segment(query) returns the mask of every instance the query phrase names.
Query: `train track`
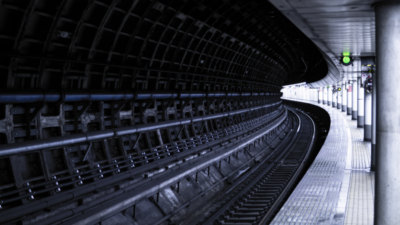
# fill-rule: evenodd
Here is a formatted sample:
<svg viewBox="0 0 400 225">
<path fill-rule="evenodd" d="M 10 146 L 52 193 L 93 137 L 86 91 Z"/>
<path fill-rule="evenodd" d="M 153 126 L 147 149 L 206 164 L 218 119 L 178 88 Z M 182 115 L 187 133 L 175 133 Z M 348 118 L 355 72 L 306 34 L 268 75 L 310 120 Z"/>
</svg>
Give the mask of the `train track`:
<svg viewBox="0 0 400 225">
<path fill-rule="evenodd" d="M 217 210 L 214 210 L 208 218 L 198 224 L 214 224 L 241 225 L 264 224 L 272 220 L 275 213 L 288 195 L 290 191 L 299 177 L 301 171 L 315 142 L 315 125 L 312 119 L 304 113 L 292 108 L 290 109 L 292 120 L 292 130 L 288 133 L 283 141 L 276 147 L 278 151 L 262 161 L 254 172 L 234 188 L 230 191 L 226 193 Z"/>
<path fill-rule="evenodd" d="M 209 218 L 205 221 L 199 222 L 202 224 L 257 224 L 265 218 L 270 218 L 284 198 L 295 180 L 312 145 L 314 134 L 313 129 L 315 129 L 312 120 L 305 114 L 290 108 L 286 121 L 271 131 L 263 141 L 265 145 L 264 149 L 254 155 L 254 153 L 247 153 L 253 156 L 243 165 L 237 168 L 212 186 L 195 196 L 175 210 L 170 212 L 154 224 L 161 224 L 168 220 L 168 221 L 181 210 L 200 199 L 207 193 L 222 182 L 226 182 L 230 185 L 229 190 L 225 190 L 225 200 Z M 77 213 L 73 215 L 69 211 L 61 212 L 56 215 L 43 220 L 40 224 L 51 224 L 62 219 L 68 218 L 72 221 L 79 221 L 86 218 L 87 213 L 81 213 L 77 211 L 81 209 L 86 209 L 85 204 L 76 210 Z M 225 150 L 215 150 L 213 155 L 205 154 L 203 159 L 196 158 L 193 162 L 198 163 L 208 162 L 208 158 L 212 159 L 216 157 L 215 153 L 221 151 L 221 155 Z M 181 173 L 177 170 L 172 171 L 167 170 L 166 173 L 153 175 L 152 178 L 159 176 L 166 179 L 174 178 L 176 173 Z M 144 194 L 132 187 L 134 190 L 126 192 L 126 195 L 141 197 L 151 196 L 155 193 Z M 251 169 L 247 172 L 236 177 L 237 172 L 244 169 L 247 164 L 252 164 Z M 190 162 L 186 166 L 187 162 L 181 164 L 183 172 L 196 165 Z M 265 132 L 262 130 L 256 129 L 254 133 L 249 135 L 249 139 L 261 132 Z M 122 199 L 124 194 L 121 190 L 115 191 L 115 197 L 120 194 Z M 260 159 L 266 152 L 270 152 L 266 158 Z M 101 211 L 103 208 L 97 208 L 90 211 Z M 179 156 L 188 151 L 184 151 L 175 156 Z M 115 169 L 123 169 L 123 165 Z M 153 183 L 146 184 L 149 188 Z M 209 145 L 217 140 L 208 142 Z M 96 201 L 103 202 L 102 198 Z M 225 136 L 221 133 L 219 137 Z M 155 179 L 154 183 L 159 183 Z M 90 207 L 94 207 L 93 203 Z"/>
<path fill-rule="evenodd" d="M 190 167 L 192 161 L 198 161 L 203 156 L 215 157 L 215 152 L 222 152 L 221 147 L 231 139 L 235 141 L 237 137 L 252 136 L 250 130 L 253 133 L 268 128 L 268 125 L 273 125 L 275 120 L 280 118 L 284 119 L 285 110 L 281 110 L 276 112 L 268 114 L 263 114 L 259 119 L 246 122 L 243 127 L 235 127 L 230 130 L 227 129 L 212 133 L 215 136 L 206 138 L 200 137 L 191 141 L 186 141 L 187 145 L 177 145 L 166 152 L 159 152 L 159 154 L 142 160 L 148 160 L 149 164 L 135 162 L 135 167 L 131 167 L 130 161 L 123 161 L 115 162 L 115 166 L 108 170 L 104 166 L 97 168 L 92 175 L 98 177 L 102 175 L 104 179 L 99 179 L 91 183 L 87 182 L 91 181 L 84 176 L 94 171 L 89 171 L 79 172 L 76 176 L 82 176 L 84 185 L 78 186 L 79 194 L 85 194 L 102 187 L 108 187 L 111 183 L 122 182 L 135 176 L 135 179 L 145 171 L 144 175 L 148 175 L 143 178 L 143 183 L 150 182 L 153 178 L 161 176 L 165 177 L 177 170 L 173 168 L 169 170 L 165 169 L 162 174 L 153 172 L 150 177 L 151 168 L 163 164 L 168 165 L 168 162 L 175 160 L 179 157 L 183 161 L 178 165 Z M 23 215 L 29 214 L 41 209 L 47 207 L 43 202 L 36 201 L 31 204 L 22 205 L 0 213 L 0 223 L 14 219 L 18 214 Z M 66 202 L 75 200 L 68 197 L 73 190 L 67 190 L 46 198 L 49 199 L 54 206 L 60 201 Z M 58 213 L 57 215 L 48 217 L 40 222 L 42 224 L 51 224 L 63 218 L 71 217 L 69 210 Z M 121 170 L 113 177 L 109 178 L 107 171 Z M 203 148 L 208 149 L 214 145 L 219 148 L 204 152 Z M 62 180 L 60 177 L 58 187 L 63 191 Z M 120 189 L 115 189 L 115 195 L 123 193 Z M 13 194 L 2 193 L 1 197 L 7 197 Z M 31 194 L 38 193 L 35 189 Z M 207 142 L 207 145 L 202 145 L 202 142 Z M 11 198 L 6 201 L 16 201 Z M 98 201 L 104 201 L 101 197 Z M 189 149 L 186 147 L 191 143 Z M 193 156 L 191 159 L 186 156 Z M 75 194 L 74 197 L 80 197 Z M 156 161 L 158 165 L 154 165 Z M 35 184 L 39 186 L 43 184 Z M 128 159 L 133 161 L 133 158 Z M 78 209 L 84 208 L 83 206 Z M 52 186 L 51 188 L 57 188 Z"/>
</svg>

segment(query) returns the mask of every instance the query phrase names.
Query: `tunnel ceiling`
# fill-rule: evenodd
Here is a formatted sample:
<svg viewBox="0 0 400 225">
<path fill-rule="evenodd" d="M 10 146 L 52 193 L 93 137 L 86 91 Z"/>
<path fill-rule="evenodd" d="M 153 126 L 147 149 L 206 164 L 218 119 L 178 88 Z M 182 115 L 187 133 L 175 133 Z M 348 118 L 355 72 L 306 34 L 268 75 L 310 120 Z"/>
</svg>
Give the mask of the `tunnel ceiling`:
<svg viewBox="0 0 400 225">
<path fill-rule="evenodd" d="M 155 1 L 145 0 L 132 1 L 122 0 L 0 0 L 0 87 L 20 89 L 112 89 L 161 90 L 204 90 L 265 91 L 278 92 L 283 84 L 293 83 L 305 81 L 310 82 L 320 79 L 327 74 L 327 66 L 319 51 L 310 40 L 306 37 L 268 2 L 264 0 L 233 1 L 223 0 L 190 1 L 164 0 Z"/>
</svg>

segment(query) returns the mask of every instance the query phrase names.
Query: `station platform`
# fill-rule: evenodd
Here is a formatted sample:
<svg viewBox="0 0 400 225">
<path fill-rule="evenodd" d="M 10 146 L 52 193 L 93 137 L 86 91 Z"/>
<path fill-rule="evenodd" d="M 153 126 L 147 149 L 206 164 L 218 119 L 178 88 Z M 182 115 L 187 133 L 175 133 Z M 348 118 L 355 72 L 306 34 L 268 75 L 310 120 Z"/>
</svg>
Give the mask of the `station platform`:
<svg viewBox="0 0 400 225">
<path fill-rule="evenodd" d="M 371 149 L 370 142 L 363 142 L 363 128 L 357 128 L 357 122 L 344 112 L 331 106 L 324 105 L 313 102 L 302 101 L 293 99 L 286 99 L 289 100 L 309 103 L 325 109 L 329 114 L 331 118 L 331 126 L 325 142 L 313 163 L 286 202 L 275 217 L 271 224 L 276 225 L 314 224 L 355 225 L 373 225 L 374 213 L 374 181 L 375 173 L 370 171 Z"/>
</svg>

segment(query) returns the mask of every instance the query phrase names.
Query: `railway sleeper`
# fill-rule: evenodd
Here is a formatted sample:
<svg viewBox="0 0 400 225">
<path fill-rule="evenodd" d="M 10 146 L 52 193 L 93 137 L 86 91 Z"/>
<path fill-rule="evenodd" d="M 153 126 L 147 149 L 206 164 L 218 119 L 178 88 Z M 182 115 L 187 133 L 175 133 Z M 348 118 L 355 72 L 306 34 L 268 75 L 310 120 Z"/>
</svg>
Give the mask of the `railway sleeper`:
<svg viewBox="0 0 400 225">
<path fill-rule="evenodd" d="M 258 212 L 254 212 L 240 213 L 231 211 L 230 213 L 231 217 L 247 217 L 254 216 L 258 216 L 261 214 Z M 253 210 L 256 211 L 262 211 L 263 209 L 261 210 Z"/>
<path fill-rule="evenodd" d="M 233 218 L 227 218 L 226 220 L 229 222 L 251 222 L 257 220 L 257 217 L 235 217 Z"/>
<path fill-rule="evenodd" d="M 259 203 L 253 203 L 255 204 L 247 203 L 247 202 L 242 205 L 243 209 L 246 208 L 262 208 L 270 206 L 271 204 L 265 202 Z"/>
<path fill-rule="evenodd" d="M 234 210 L 239 213 L 240 212 L 245 213 L 249 212 L 262 211 L 266 209 L 266 207 L 261 208 L 261 207 L 259 208 L 256 207 L 252 208 L 239 208 Z"/>
</svg>

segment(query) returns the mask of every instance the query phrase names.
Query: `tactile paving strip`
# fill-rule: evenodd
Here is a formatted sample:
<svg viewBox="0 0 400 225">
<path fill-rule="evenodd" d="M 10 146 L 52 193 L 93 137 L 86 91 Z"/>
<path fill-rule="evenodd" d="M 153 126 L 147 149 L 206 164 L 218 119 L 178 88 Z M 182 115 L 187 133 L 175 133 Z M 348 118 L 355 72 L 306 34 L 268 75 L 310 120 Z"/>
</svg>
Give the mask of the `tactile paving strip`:
<svg viewBox="0 0 400 225">
<path fill-rule="evenodd" d="M 357 128 L 356 121 L 350 119 L 345 113 L 341 113 L 342 117 L 345 118 L 351 130 L 352 136 L 352 167 L 350 187 L 348 195 L 345 220 L 345 225 L 373 225 L 374 213 L 374 173 L 370 172 L 371 154 L 371 143 L 363 141 L 363 128 Z"/>
</svg>

